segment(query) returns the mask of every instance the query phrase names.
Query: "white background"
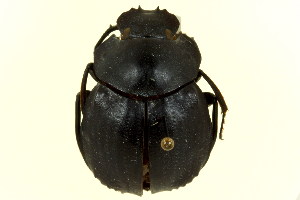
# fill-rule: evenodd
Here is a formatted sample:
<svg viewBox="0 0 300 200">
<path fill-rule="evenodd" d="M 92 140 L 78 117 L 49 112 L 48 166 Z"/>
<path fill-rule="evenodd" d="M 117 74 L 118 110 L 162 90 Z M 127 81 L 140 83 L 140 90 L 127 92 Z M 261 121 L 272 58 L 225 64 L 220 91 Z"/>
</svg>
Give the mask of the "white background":
<svg viewBox="0 0 300 200">
<path fill-rule="evenodd" d="M 299 118 L 300 86 L 300 64 L 299 59 L 300 47 L 300 0 L 231 0 L 159 1 L 155 0 L 135 1 L 76 1 L 50 0 L 46 1 L 30 0 L 1 0 L 0 7 L 0 82 L 1 91 L 0 106 L 1 115 L 0 164 L 0 200 L 40 200 L 67 199 L 78 200 L 147 199 L 151 200 L 195 198 L 206 200 L 296 200 L 300 192 L 300 122 Z M 154 9 L 158 6 L 181 17 L 182 31 L 195 38 L 203 57 L 201 67 L 215 82 L 222 92 L 228 104 L 229 110 L 226 121 L 224 136 L 225 140 L 217 142 L 209 161 L 196 179 L 185 187 L 169 192 L 164 192 L 152 195 L 146 191 L 143 197 L 116 192 L 100 184 L 86 166 L 77 147 L 74 130 L 74 119 L 75 95 L 79 91 L 82 75 L 87 63 L 93 61 L 93 47 L 110 24 L 114 24 L 121 13 L 139 5 L 146 9 Z M 202 80 L 199 84 L 203 90 L 209 91 L 207 84 Z"/>
</svg>

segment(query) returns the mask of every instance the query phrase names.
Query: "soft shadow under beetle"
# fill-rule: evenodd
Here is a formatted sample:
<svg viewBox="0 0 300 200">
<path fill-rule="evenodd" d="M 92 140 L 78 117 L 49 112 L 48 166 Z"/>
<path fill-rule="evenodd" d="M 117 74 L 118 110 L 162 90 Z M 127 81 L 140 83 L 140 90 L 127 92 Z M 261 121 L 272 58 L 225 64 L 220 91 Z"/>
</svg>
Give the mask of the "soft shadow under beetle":
<svg viewBox="0 0 300 200">
<path fill-rule="evenodd" d="M 179 22 L 176 17 L 165 10 L 158 9 L 150 11 L 139 8 L 126 11 L 118 18 L 116 26 L 110 26 L 97 43 L 94 50 L 94 63 L 88 64 L 84 73 L 81 86 L 81 90 L 76 99 L 76 136 L 79 148 L 87 165 L 97 178 L 105 185 L 118 191 L 142 195 L 143 189 L 149 190 L 153 193 L 174 189 L 184 186 L 197 176 L 200 170 L 206 163 L 216 140 L 218 129 L 218 102 L 222 110 L 222 119 L 219 137 L 220 139 L 227 107 L 220 91 L 209 77 L 199 68 L 201 60 L 200 52 L 194 40 L 186 35 L 178 32 Z M 202 92 L 196 84 L 202 76 L 211 87 L 214 93 Z M 91 92 L 86 90 L 86 86 L 88 73 L 98 82 Z M 113 35 L 106 40 L 105 39 L 112 31 L 120 30 L 120 38 Z M 208 109 L 209 105 L 213 106 L 211 118 Z"/>
</svg>

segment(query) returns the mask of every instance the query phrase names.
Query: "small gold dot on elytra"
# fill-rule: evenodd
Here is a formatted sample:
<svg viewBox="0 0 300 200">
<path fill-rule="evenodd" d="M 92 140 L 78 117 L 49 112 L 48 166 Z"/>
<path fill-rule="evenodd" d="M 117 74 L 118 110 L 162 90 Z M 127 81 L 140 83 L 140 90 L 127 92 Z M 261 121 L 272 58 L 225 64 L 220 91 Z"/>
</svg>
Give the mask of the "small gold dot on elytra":
<svg viewBox="0 0 300 200">
<path fill-rule="evenodd" d="M 175 144 L 174 145 L 174 141 L 173 139 L 169 137 L 166 137 L 162 139 L 161 142 L 161 146 L 163 150 L 168 151 L 172 150 L 173 149 Z"/>
</svg>

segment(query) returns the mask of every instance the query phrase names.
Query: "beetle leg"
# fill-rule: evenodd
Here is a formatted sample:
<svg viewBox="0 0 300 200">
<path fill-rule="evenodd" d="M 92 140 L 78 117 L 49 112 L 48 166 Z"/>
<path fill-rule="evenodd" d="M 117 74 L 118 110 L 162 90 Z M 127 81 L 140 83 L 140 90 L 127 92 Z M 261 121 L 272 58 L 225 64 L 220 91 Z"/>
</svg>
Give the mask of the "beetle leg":
<svg viewBox="0 0 300 200">
<path fill-rule="evenodd" d="M 203 77 L 208 83 L 210 85 L 216 96 L 216 98 L 220 105 L 222 112 L 222 119 L 220 131 L 219 136 L 220 139 L 222 139 L 222 134 L 224 122 L 227 110 L 228 110 L 228 108 L 225 101 L 223 96 L 222 95 L 220 91 L 211 79 L 201 70 L 200 69 L 198 75 L 197 80 L 198 78 L 198 77 L 203 76 Z"/>
<path fill-rule="evenodd" d="M 81 89 L 79 93 L 77 94 L 76 98 L 75 117 L 75 130 L 77 142 L 80 150 L 83 155 L 82 143 L 81 136 L 81 134 L 80 136 L 81 130 L 81 112 L 83 111 L 85 104 L 86 99 L 90 91 L 86 90 L 86 86 L 88 75 L 89 73 L 95 80 L 95 75 L 93 71 L 93 63 L 89 63 L 86 68 L 84 72 L 81 85 Z"/>
<path fill-rule="evenodd" d="M 80 92 L 76 95 L 75 110 L 75 130 L 76 138 L 81 154 L 83 155 L 82 143 L 81 134 L 80 135 L 81 129 L 81 115 L 80 102 L 80 98 L 81 94 Z M 91 91 L 86 91 L 86 96 L 88 96 L 90 92 Z"/>
<path fill-rule="evenodd" d="M 79 147 L 81 153 L 83 156 L 82 142 L 80 133 L 81 125 L 80 126 L 81 121 L 81 117 L 80 102 L 80 94 L 79 92 L 76 96 L 75 111 L 75 130 L 77 143 Z"/>
<path fill-rule="evenodd" d="M 95 49 L 99 46 L 110 33 L 116 30 L 118 30 L 118 27 L 116 26 L 111 26 L 110 24 L 110 26 L 104 33 L 99 40 L 95 46 Z"/>
<path fill-rule="evenodd" d="M 217 99 L 215 95 L 209 92 L 204 92 L 204 94 L 206 101 L 208 105 L 208 106 L 213 105 L 212 114 L 212 130 L 213 140 L 211 141 L 214 141 L 212 145 L 211 144 L 211 148 L 213 148 L 215 140 L 217 136 L 218 128 L 218 103 Z"/>
<path fill-rule="evenodd" d="M 217 138 L 218 126 L 218 102 L 216 97 L 215 96 L 213 104 L 212 117 L 212 129 L 213 139 L 214 137 L 213 141 L 215 142 L 216 136 Z M 221 132 L 223 130 L 221 129 L 219 137 L 220 137 L 221 140 L 222 138 Z M 211 147 L 212 149 L 214 144 L 214 142 Z"/>
<path fill-rule="evenodd" d="M 97 83 L 99 80 L 95 74 L 93 66 L 90 66 L 89 73 L 92 78 L 93 78 Z"/>
<path fill-rule="evenodd" d="M 93 63 L 89 63 L 86 67 L 85 71 L 84 72 L 81 85 L 80 98 L 80 102 L 81 110 L 83 110 L 85 104 L 86 96 L 87 92 L 86 87 L 88 75 L 89 73 L 93 78 L 93 79 L 97 81 L 97 79 L 94 73 L 93 67 Z"/>
<path fill-rule="evenodd" d="M 204 92 L 204 94 L 206 101 L 208 105 L 208 107 L 212 105 L 215 101 L 216 99 L 215 95 L 209 92 Z"/>
</svg>

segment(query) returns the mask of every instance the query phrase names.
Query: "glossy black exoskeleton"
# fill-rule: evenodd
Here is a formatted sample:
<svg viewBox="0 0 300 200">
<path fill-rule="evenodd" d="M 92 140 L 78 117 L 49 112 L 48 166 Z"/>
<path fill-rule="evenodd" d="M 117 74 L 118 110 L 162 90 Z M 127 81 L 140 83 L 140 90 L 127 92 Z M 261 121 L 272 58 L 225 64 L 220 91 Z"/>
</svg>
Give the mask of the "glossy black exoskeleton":
<svg viewBox="0 0 300 200">
<path fill-rule="evenodd" d="M 218 130 L 218 102 L 221 107 L 223 116 L 220 131 L 220 138 L 227 108 L 226 104 L 219 90 L 210 78 L 199 68 L 201 60 L 200 52 L 194 40 L 186 35 L 178 32 L 179 22 L 176 17 L 165 10 L 156 9 L 152 11 L 144 10 L 139 7 L 139 9 L 132 9 L 124 13 L 118 18 L 116 26 L 110 26 L 97 43 L 94 50 L 94 63 L 88 64 L 84 73 L 80 92 L 77 96 L 76 103 L 76 136 L 79 148 L 86 163 L 95 176 L 105 185 L 118 191 L 142 195 L 144 189 L 154 193 L 178 188 L 192 181 L 198 174 L 207 161 L 216 139 Z M 202 77 L 209 83 L 215 94 L 202 92 L 195 83 Z M 88 73 L 98 82 L 91 92 L 86 90 L 86 86 Z M 119 30 L 121 34 L 120 38 L 113 35 L 103 41 L 114 30 Z M 208 106 L 213 105 L 211 120 Z"/>
</svg>

